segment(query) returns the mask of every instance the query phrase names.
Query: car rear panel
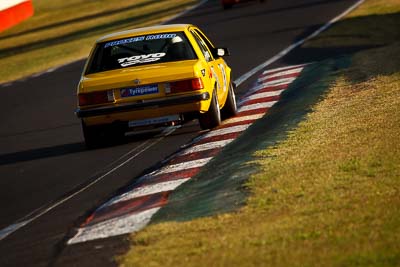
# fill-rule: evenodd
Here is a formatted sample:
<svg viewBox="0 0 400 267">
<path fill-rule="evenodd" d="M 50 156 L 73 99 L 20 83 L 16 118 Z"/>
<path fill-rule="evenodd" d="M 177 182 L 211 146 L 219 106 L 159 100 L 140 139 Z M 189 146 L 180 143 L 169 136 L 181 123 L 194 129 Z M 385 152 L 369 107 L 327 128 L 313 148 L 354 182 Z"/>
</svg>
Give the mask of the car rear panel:
<svg viewBox="0 0 400 267">
<path fill-rule="evenodd" d="M 87 125 L 111 124 L 118 121 L 121 122 L 126 122 L 145 119 L 167 116 L 168 115 L 177 115 L 192 112 L 198 111 L 204 108 L 204 101 L 200 101 L 187 104 L 179 104 L 166 107 L 149 108 L 145 108 L 140 110 L 130 111 L 104 115 L 94 116 L 88 117 L 83 119 Z"/>
<path fill-rule="evenodd" d="M 80 87 L 80 93 L 87 93 L 95 91 L 138 86 L 155 84 L 160 82 L 178 80 L 194 77 L 194 70 L 197 60 L 190 60 L 186 61 L 174 62 L 157 64 L 113 70 L 99 73 L 86 75 L 81 82 Z"/>
<path fill-rule="evenodd" d="M 170 101 L 168 105 L 150 105 L 119 112 L 112 112 L 105 114 L 85 116 L 84 121 L 89 125 L 109 123 L 116 121 L 126 121 L 163 116 L 168 115 L 179 114 L 196 111 L 204 111 L 208 110 L 210 100 L 201 101 L 197 100 L 187 104 L 187 101 L 180 101 L 181 97 L 195 96 L 205 92 L 209 89 L 208 81 L 201 71 L 205 68 L 200 61 L 196 60 L 183 61 L 155 64 L 108 71 L 84 76 L 79 86 L 78 90 L 79 94 L 85 94 L 103 91 L 111 91 L 113 95 L 114 101 L 110 103 L 99 104 L 79 107 L 80 112 L 82 112 L 104 108 L 123 107 L 124 105 L 152 103 L 152 101 L 162 101 L 170 99 L 176 99 L 176 101 Z M 182 92 L 177 94 L 170 94 L 166 93 L 166 88 L 170 82 L 196 78 L 195 77 L 203 79 L 203 83 L 206 85 L 204 89 L 195 91 Z"/>
</svg>

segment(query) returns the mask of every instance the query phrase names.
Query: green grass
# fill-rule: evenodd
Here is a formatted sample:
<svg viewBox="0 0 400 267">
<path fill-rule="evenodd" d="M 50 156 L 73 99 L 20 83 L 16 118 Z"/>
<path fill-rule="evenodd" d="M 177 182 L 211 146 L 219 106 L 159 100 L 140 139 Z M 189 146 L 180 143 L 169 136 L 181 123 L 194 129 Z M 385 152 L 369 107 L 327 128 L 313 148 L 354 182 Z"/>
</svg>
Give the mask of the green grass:
<svg viewBox="0 0 400 267">
<path fill-rule="evenodd" d="M 343 47 L 358 45 L 367 47 L 354 54 L 348 56 L 351 60 L 350 66 L 331 73 L 329 89 L 322 99 L 296 128 L 287 133 L 287 139 L 254 153 L 254 161 L 247 163 L 258 168 L 257 173 L 251 176 L 246 186 L 251 193 L 246 205 L 238 211 L 184 222 L 165 222 L 152 225 L 131 237 L 132 246 L 128 253 L 117 258 L 121 266 L 400 266 L 400 63 L 399 20 L 400 5 L 398 1 L 369 0 L 326 32 L 303 46 L 309 48 Z"/>
<path fill-rule="evenodd" d="M 33 0 L 35 12 L 34 16 L 20 24 L 0 34 L 0 83 L 7 82 L 76 60 L 87 56 L 95 40 L 106 33 L 127 29 L 158 24 L 195 4 L 198 0 L 135 0 L 117 1 L 99 0 L 95 1 L 77 0 Z"/>
</svg>

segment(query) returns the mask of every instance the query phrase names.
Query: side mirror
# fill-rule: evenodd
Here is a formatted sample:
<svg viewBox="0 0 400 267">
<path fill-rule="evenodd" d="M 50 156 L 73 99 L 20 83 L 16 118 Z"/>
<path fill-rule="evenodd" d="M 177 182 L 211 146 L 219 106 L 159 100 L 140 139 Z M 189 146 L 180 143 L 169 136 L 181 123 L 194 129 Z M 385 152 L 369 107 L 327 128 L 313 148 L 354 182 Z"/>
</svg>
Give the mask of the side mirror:
<svg viewBox="0 0 400 267">
<path fill-rule="evenodd" d="M 229 50 L 227 49 L 229 48 L 216 48 L 215 51 L 216 51 L 216 55 L 219 57 L 229 56 L 230 54 Z"/>
</svg>

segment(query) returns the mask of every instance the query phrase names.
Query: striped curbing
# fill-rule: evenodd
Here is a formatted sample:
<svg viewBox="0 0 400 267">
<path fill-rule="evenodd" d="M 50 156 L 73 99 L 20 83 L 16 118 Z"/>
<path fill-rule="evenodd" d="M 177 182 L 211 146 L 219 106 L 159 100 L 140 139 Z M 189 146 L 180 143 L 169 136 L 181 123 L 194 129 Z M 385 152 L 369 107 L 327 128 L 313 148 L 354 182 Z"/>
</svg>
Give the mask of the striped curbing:
<svg viewBox="0 0 400 267">
<path fill-rule="evenodd" d="M 192 178 L 214 157 L 227 145 L 233 141 L 257 120 L 264 116 L 267 111 L 278 101 L 281 94 L 301 73 L 305 65 L 297 65 L 264 71 L 260 76 L 257 83 L 238 103 L 238 112 L 236 116 L 227 120 L 220 126 L 196 138 L 164 163 L 162 167 L 141 177 L 134 182 L 125 193 L 111 199 L 96 210 L 77 230 L 76 234 L 67 243 L 72 244 L 139 231 L 149 223 L 152 217 L 159 209 L 167 204 L 169 194 L 178 187 Z"/>
</svg>

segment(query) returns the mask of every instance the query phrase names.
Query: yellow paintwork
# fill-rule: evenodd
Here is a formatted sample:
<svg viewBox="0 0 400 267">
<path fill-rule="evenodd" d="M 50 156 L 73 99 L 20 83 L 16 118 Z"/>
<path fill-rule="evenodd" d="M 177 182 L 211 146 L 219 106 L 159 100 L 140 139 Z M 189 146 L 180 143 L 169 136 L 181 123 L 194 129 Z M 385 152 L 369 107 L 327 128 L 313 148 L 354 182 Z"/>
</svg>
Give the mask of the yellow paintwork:
<svg viewBox="0 0 400 267">
<path fill-rule="evenodd" d="M 231 70 L 222 58 L 218 58 L 209 62 L 205 60 L 202 52 L 192 34 L 194 30 L 201 32 L 198 28 L 192 25 L 182 24 L 177 25 L 164 25 L 131 30 L 121 32 L 108 35 L 97 40 L 98 43 L 145 35 L 172 32 L 184 32 L 192 45 L 198 59 L 163 63 L 156 63 L 145 65 L 129 67 L 85 75 L 85 69 L 82 75 L 77 91 L 78 94 L 99 91 L 113 90 L 114 98 L 114 102 L 95 106 L 89 106 L 79 107 L 81 110 L 90 109 L 98 107 L 113 106 L 126 103 L 158 99 L 163 99 L 180 95 L 187 96 L 197 94 L 200 92 L 208 92 L 211 96 L 215 86 L 217 89 L 218 101 L 221 109 L 223 107 L 227 98 Z M 211 98 L 209 99 L 187 104 L 177 104 L 166 107 L 152 107 L 134 111 L 122 112 L 105 115 L 87 117 L 83 118 L 86 125 L 92 125 L 107 124 L 117 121 L 126 121 L 142 119 L 193 112 L 205 112 L 209 109 Z M 193 91 L 176 94 L 165 94 L 165 83 L 182 80 L 190 79 L 197 78 L 203 79 L 204 89 L 197 91 Z M 133 88 L 138 86 L 133 81 L 140 78 L 140 86 L 157 84 L 159 92 L 155 94 L 142 95 L 133 97 L 122 98 L 119 89 L 124 88 Z M 225 78 L 220 70 L 222 67 L 225 71 Z M 201 70 L 205 70 L 205 75 L 202 74 Z M 93 49 L 89 58 L 93 55 L 94 49 Z M 212 68 L 215 70 L 211 75 Z M 89 60 L 85 66 L 87 68 Z"/>
</svg>

